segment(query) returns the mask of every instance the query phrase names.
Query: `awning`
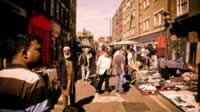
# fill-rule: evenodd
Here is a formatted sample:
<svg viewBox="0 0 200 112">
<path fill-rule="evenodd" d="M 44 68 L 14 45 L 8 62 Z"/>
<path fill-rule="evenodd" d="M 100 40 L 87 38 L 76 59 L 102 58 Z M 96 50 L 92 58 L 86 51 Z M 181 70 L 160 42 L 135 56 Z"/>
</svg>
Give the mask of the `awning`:
<svg viewBox="0 0 200 112">
<path fill-rule="evenodd" d="M 28 28 L 29 34 L 33 34 L 38 36 L 42 38 L 43 40 L 42 53 L 43 51 L 43 65 L 47 65 L 49 62 L 49 54 L 50 38 L 50 32 L 52 24 L 50 20 L 44 16 L 43 15 L 40 15 L 36 16 L 32 18 L 31 19 L 29 25 L 29 30 Z"/>
<path fill-rule="evenodd" d="M 185 17 L 180 17 L 176 18 L 174 23 L 172 23 L 173 27 L 173 31 L 175 32 L 178 37 L 186 37 L 188 36 L 188 32 L 195 31 L 200 31 L 200 21 L 199 23 L 200 18 L 200 14 L 196 14 L 198 15 L 194 15 Z"/>
<path fill-rule="evenodd" d="M 114 42 L 113 42 L 109 44 L 110 46 L 115 45 L 134 45 L 139 43 L 135 41 L 129 41 L 125 40 L 127 41 Z"/>
<path fill-rule="evenodd" d="M 29 26 L 29 33 L 31 33 L 33 29 L 32 30 L 33 27 L 44 31 L 50 31 L 51 30 L 51 26 L 52 24 L 50 20 L 44 16 L 43 15 L 40 15 L 36 16 L 32 18 L 31 18 Z"/>
<path fill-rule="evenodd" d="M 157 37 L 161 35 L 166 36 L 166 31 L 160 31 L 162 32 L 158 32 L 146 35 L 135 38 L 129 40 L 131 40 L 142 43 L 151 42 L 155 42 Z"/>
</svg>

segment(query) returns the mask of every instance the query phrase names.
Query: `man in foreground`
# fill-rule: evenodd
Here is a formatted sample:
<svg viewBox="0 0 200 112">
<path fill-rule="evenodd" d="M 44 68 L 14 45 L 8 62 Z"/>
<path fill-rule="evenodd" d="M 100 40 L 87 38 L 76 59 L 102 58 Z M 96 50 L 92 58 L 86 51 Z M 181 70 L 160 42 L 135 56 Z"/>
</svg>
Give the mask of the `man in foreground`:
<svg viewBox="0 0 200 112">
<path fill-rule="evenodd" d="M 49 108 L 50 108 L 49 104 L 48 95 L 48 88 L 41 76 L 31 71 L 32 68 L 36 67 L 41 58 L 41 43 L 40 38 L 31 35 L 27 35 L 25 36 L 17 37 L 13 38 L 16 40 L 11 40 L 9 44 L 10 44 L 9 52 L 10 54 L 8 58 L 8 62 L 10 62 L 6 68 L 0 71 L 0 111 L 20 111 L 37 112 L 41 112 L 50 111 Z"/>
</svg>

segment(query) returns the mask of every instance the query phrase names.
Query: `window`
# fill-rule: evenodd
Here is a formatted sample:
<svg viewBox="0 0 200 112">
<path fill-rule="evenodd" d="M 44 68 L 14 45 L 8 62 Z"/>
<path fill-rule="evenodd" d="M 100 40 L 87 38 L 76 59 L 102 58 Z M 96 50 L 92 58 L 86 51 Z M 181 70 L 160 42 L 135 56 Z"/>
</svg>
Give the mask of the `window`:
<svg viewBox="0 0 200 112">
<path fill-rule="evenodd" d="M 128 18 L 124 18 L 123 21 L 123 25 L 124 25 L 128 24 L 131 18 L 128 16 L 126 17 Z"/>
<path fill-rule="evenodd" d="M 129 29 L 131 29 L 134 25 L 134 16 L 132 14 L 130 17 L 130 24 Z"/>
<path fill-rule="evenodd" d="M 142 0 L 140 0 L 139 3 L 139 9 L 141 12 L 142 8 Z"/>
<path fill-rule="evenodd" d="M 59 12 L 60 6 L 59 8 L 59 3 L 57 1 L 56 6 L 56 19 L 59 20 Z"/>
<path fill-rule="evenodd" d="M 125 6 L 122 10 L 124 13 L 126 11 L 126 7 Z"/>
<path fill-rule="evenodd" d="M 130 31 L 130 36 L 135 34 L 135 27 L 133 27 Z"/>
<path fill-rule="evenodd" d="M 135 9 L 133 9 L 130 15 L 130 24 L 129 29 L 133 27 L 134 27 L 134 23 L 135 15 Z"/>
<path fill-rule="evenodd" d="M 143 28 L 142 25 L 142 23 L 139 23 L 139 32 L 141 33 Z"/>
<path fill-rule="evenodd" d="M 189 0 L 177 0 L 177 16 L 180 16 L 188 13 L 189 11 Z"/>
<path fill-rule="evenodd" d="M 160 11 L 154 14 L 154 26 L 156 27 L 157 26 L 161 26 L 163 23 L 163 19 L 162 12 L 164 11 Z"/>
<path fill-rule="evenodd" d="M 151 28 L 149 26 L 150 24 L 150 19 L 148 18 L 144 20 L 143 25 L 143 31 L 147 31 Z"/>
<path fill-rule="evenodd" d="M 144 2 L 144 9 L 148 7 L 150 4 L 149 5 L 149 0 L 144 0 L 143 4 Z"/>
<path fill-rule="evenodd" d="M 130 2 L 128 2 L 126 6 L 127 9 L 130 5 Z"/>
<path fill-rule="evenodd" d="M 54 0 L 49 1 L 51 2 L 50 5 L 51 9 L 50 7 L 50 15 L 53 16 L 54 16 L 54 9 L 55 11 L 54 4 Z"/>
<path fill-rule="evenodd" d="M 142 8 L 142 5 L 139 5 L 139 9 L 141 12 Z"/>
<path fill-rule="evenodd" d="M 140 16 L 139 21 L 139 32 L 142 32 L 143 27 L 142 26 L 142 18 Z"/>
<path fill-rule="evenodd" d="M 133 9 L 132 12 L 132 16 L 135 17 L 135 9 Z"/>
</svg>

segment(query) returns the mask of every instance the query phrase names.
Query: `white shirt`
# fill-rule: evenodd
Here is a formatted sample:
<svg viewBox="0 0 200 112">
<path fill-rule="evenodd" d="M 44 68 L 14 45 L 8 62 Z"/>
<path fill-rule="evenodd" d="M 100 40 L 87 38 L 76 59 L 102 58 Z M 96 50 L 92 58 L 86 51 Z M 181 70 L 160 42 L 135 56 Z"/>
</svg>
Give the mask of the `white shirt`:
<svg viewBox="0 0 200 112">
<path fill-rule="evenodd" d="M 98 74 L 103 75 L 105 71 L 110 69 L 112 61 L 113 60 L 109 57 L 106 57 L 104 54 L 100 56 L 97 62 L 97 67 L 99 67 L 99 68 L 98 72 L 97 70 Z"/>
<path fill-rule="evenodd" d="M 141 55 L 142 57 L 146 57 L 149 53 L 149 51 L 147 49 L 143 48 L 141 50 Z"/>
<path fill-rule="evenodd" d="M 128 65 L 133 64 L 133 56 L 131 52 L 129 52 L 127 56 L 128 60 Z"/>
</svg>

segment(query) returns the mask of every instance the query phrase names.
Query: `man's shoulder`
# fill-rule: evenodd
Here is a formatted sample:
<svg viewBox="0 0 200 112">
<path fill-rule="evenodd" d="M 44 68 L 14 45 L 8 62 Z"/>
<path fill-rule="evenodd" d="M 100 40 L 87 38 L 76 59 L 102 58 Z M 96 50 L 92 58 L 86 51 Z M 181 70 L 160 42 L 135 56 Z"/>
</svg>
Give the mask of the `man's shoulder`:
<svg viewBox="0 0 200 112">
<path fill-rule="evenodd" d="M 105 55 L 103 54 L 98 57 L 101 58 L 105 57 Z"/>
<path fill-rule="evenodd" d="M 120 54 L 118 54 L 117 53 L 116 58 L 123 58 L 124 56 Z"/>
<path fill-rule="evenodd" d="M 0 71 L 0 78 L 12 78 L 24 81 L 29 83 L 33 83 L 39 80 L 40 80 L 40 76 L 38 74 L 31 71 L 27 69 L 23 68 L 12 68 L 10 69 L 5 69 Z"/>
</svg>

